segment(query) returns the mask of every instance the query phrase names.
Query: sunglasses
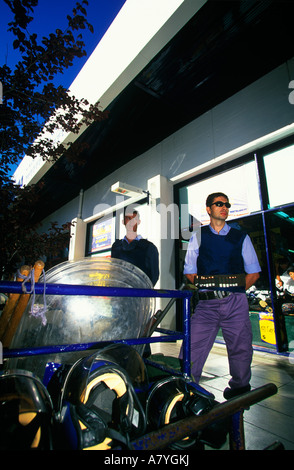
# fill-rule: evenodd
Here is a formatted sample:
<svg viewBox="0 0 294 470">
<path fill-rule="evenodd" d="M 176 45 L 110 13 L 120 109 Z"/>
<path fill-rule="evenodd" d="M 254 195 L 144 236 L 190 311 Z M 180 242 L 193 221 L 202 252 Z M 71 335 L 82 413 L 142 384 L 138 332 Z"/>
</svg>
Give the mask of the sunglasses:
<svg viewBox="0 0 294 470">
<path fill-rule="evenodd" d="M 216 205 L 218 207 L 223 207 L 225 205 L 226 208 L 230 208 L 231 206 L 232 205 L 228 202 L 217 201 L 217 202 L 212 203 L 210 207 L 213 205 Z"/>
</svg>

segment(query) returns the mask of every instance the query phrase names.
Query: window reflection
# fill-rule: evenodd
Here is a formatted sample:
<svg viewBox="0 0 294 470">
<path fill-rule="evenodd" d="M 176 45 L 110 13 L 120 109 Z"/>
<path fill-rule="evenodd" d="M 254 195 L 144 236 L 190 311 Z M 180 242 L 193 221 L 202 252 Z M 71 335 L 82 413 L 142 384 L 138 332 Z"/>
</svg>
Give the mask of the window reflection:
<svg viewBox="0 0 294 470">
<path fill-rule="evenodd" d="M 267 216 L 268 224 L 270 228 L 270 241 L 274 265 L 275 285 L 279 309 L 282 314 L 289 315 L 294 315 L 294 209 L 288 209 L 284 211 L 277 211 L 268 213 Z"/>
<path fill-rule="evenodd" d="M 253 161 L 210 178 L 191 185 L 187 187 L 189 213 L 203 224 L 209 223 L 209 219 L 207 215 L 205 204 L 206 198 L 211 193 L 218 191 L 225 193 L 228 197 L 232 205 L 230 211 L 228 221 L 260 210 L 260 203 L 258 189 L 256 170 L 254 161 Z"/>
<path fill-rule="evenodd" d="M 273 207 L 294 202 L 294 188 L 293 183 L 294 161 L 294 145 L 264 156 L 264 161 L 266 176 L 270 207 Z"/>
</svg>

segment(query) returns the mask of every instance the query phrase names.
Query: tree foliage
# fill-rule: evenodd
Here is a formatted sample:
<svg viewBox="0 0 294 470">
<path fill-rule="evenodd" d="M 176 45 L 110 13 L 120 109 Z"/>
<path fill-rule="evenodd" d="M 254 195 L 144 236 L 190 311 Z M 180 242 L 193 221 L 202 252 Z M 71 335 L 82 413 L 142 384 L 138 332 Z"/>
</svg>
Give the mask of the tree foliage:
<svg viewBox="0 0 294 470">
<path fill-rule="evenodd" d="M 63 238 L 64 227 L 59 228 L 53 223 L 50 233 L 38 235 L 37 227 L 32 224 L 32 214 L 34 205 L 38 203 L 36 187 L 19 188 L 9 179 L 10 166 L 17 164 L 25 154 L 34 158 L 38 156 L 45 160 L 56 160 L 65 153 L 69 158 L 78 160 L 81 150 L 76 142 L 64 144 L 55 138 L 57 132 L 78 134 L 82 125 L 107 118 L 107 113 L 101 110 L 99 104 L 90 104 L 84 99 L 77 99 L 64 86 L 54 84 L 54 78 L 72 65 L 75 59 L 86 55 L 82 34 L 83 30 L 93 31 L 92 25 L 87 21 L 86 14 L 87 0 L 76 3 L 71 15 L 67 15 L 67 27 L 63 30 L 58 28 L 47 37 L 40 38 L 29 29 L 39 0 L 3 0 L 12 11 L 14 19 L 7 25 L 13 39 L 13 46 L 19 53 L 20 59 L 15 65 L 13 70 L 6 64 L 0 65 L 0 80 L 3 91 L 2 103 L 0 109 L 0 210 L 1 233 L 0 268 L 4 272 L 10 272 L 14 265 L 17 257 L 27 256 L 31 259 L 36 255 L 52 249 L 52 242 L 58 249 L 58 240 Z"/>
<path fill-rule="evenodd" d="M 65 223 L 60 226 L 54 221 L 51 222 L 51 226 L 47 232 L 38 231 L 39 225 L 31 223 L 32 212 L 34 207 L 38 200 L 37 187 L 35 186 L 22 188 L 10 182 L 2 186 L 1 190 L 0 207 L 0 261 L 2 270 L 2 274 L 8 277 L 15 273 L 17 268 L 24 264 L 33 266 L 38 259 L 45 256 L 46 266 L 47 270 L 55 264 L 64 260 L 62 254 L 69 243 L 70 223 Z"/>
</svg>

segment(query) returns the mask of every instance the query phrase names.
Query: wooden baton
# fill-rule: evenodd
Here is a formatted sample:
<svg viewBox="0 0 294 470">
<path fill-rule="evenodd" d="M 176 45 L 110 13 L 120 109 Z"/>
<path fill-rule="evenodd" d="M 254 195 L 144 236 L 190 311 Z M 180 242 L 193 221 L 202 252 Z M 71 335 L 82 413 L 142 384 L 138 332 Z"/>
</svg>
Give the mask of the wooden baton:
<svg viewBox="0 0 294 470">
<path fill-rule="evenodd" d="M 19 299 L 21 295 L 20 293 L 11 293 L 9 296 L 7 301 L 4 307 L 2 314 L 0 318 L 0 340 L 2 341 L 5 331 L 13 313 Z M 19 270 L 21 277 L 20 276 L 16 278 L 16 282 L 21 282 L 25 279 L 24 278 L 28 276 L 31 270 L 31 266 L 23 265 Z"/>
<path fill-rule="evenodd" d="M 9 347 L 11 343 L 13 337 L 17 329 L 21 319 L 24 311 L 28 303 L 31 294 L 21 294 L 17 304 L 11 317 L 9 323 L 6 328 L 2 343 L 4 347 Z M 45 265 L 43 261 L 39 260 L 35 262 L 34 268 L 34 279 L 37 283 L 43 270 Z"/>
</svg>

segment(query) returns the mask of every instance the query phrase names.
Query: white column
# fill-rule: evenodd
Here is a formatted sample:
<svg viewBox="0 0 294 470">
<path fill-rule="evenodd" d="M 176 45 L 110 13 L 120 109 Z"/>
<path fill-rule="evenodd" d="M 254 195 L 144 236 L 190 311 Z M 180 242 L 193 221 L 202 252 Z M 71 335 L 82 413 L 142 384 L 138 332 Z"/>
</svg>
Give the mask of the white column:
<svg viewBox="0 0 294 470">
<path fill-rule="evenodd" d="M 68 256 L 69 261 L 76 261 L 85 257 L 85 253 L 86 235 L 87 224 L 80 218 L 76 218 L 72 220 L 73 227 L 72 225 L 71 230 L 71 235 L 69 247 L 69 258 Z"/>
<path fill-rule="evenodd" d="M 148 189 L 150 196 L 148 234 L 148 239 L 154 243 L 157 247 L 159 252 L 159 264 L 160 276 L 155 288 L 162 289 L 175 289 L 175 244 L 174 235 L 178 225 L 177 210 L 174 219 L 173 208 L 173 186 L 170 180 L 160 175 L 158 175 L 148 180 Z M 173 306 L 161 323 L 161 327 L 171 329 L 175 329 L 176 324 L 175 319 L 175 310 Z M 169 299 L 157 299 L 158 308 L 162 309 L 168 303 Z"/>
</svg>

